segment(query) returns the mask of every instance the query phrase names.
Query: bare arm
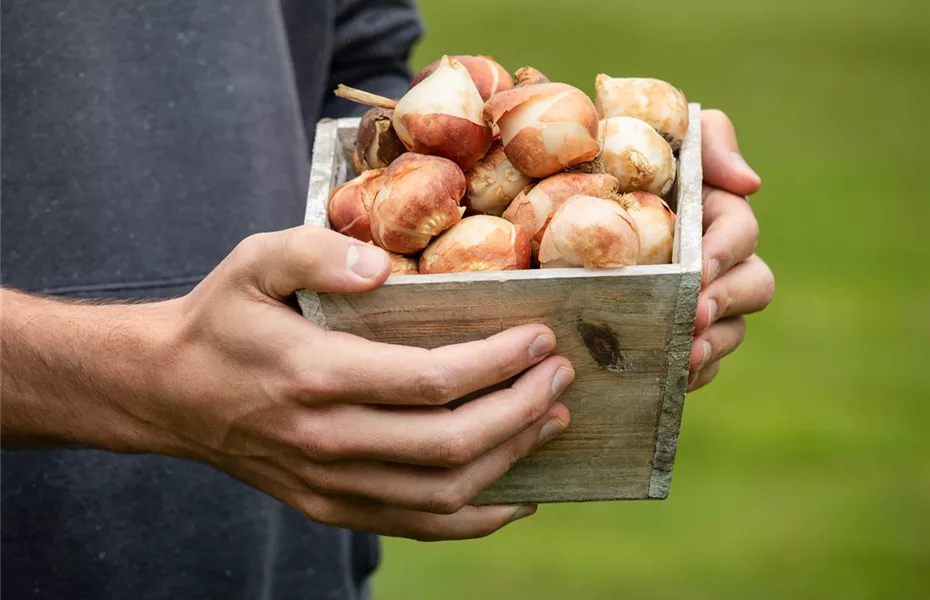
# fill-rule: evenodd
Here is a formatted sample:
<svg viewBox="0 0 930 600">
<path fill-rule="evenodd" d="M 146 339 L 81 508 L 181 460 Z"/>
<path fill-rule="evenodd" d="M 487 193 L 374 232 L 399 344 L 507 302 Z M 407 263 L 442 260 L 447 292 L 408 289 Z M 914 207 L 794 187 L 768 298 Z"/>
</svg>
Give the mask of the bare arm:
<svg viewBox="0 0 930 600">
<path fill-rule="evenodd" d="M 158 451 L 169 454 L 177 449 L 169 434 L 156 440 L 145 424 L 133 417 L 125 405 L 148 400 L 140 396 L 140 390 L 158 390 L 159 365 L 163 360 L 176 302 L 112 305 L 64 302 L 52 299 L 35 297 L 3 288 L 0 292 L 0 330 L 2 334 L 2 379 L 0 383 L 2 402 L 0 438 L 4 447 L 96 447 L 122 452 Z"/>
</svg>

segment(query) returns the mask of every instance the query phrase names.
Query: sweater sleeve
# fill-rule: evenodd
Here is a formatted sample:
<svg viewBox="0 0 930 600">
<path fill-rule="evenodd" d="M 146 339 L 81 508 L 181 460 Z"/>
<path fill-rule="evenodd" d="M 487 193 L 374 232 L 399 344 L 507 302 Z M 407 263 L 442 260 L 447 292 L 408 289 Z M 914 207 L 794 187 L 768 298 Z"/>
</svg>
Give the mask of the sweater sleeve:
<svg viewBox="0 0 930 600">
<path fill-rule="evenodd" d="M 408 88 L 412 76 L 408 63 L 412 49 L 423 33 L 423 25 L 414 0 L 336 0 L 334 40 L 329 79 L 323 102 L 322 116 L 334 118 L 360 115 L 366 110 L 364 106 L 335 97 L 331 92 L 340 83 L 392 98 L 399 98 Z"/>
</svg>

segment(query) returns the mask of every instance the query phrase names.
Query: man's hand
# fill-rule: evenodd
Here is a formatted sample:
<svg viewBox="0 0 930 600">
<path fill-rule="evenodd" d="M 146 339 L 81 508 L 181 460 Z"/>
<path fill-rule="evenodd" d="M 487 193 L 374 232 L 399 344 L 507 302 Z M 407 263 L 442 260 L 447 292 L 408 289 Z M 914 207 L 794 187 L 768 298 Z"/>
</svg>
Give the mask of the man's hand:
<svg viewBox="0 0 930 600">
<path fill-rule="evenodd" d="M 759 226 L 747 199 L 760 188 L 761 180 L 741 157 L 733 125 L 725 114 L 717 110 L 702 111 L 702 150 L 704 177 L 703 201 L 704 205 L 703 224 L 704 229 L 702 290 L 698 302 L 694 341 L 691 355 L 689 389 L 694 390 L 710 382 L 720 369 L 720 360 L 735 350 L 744 339 L 746 326 L 744 315 L 762 310 L 772 301 L 775 287 L 774 277 L 770 269 L 755 253 L 759 237 Z"/>
<path fill-rule="evenodd" d="M 135 452 L 158 452 L 204 461 L 275 497 L 321 523 L 424 540 L 480 537 L 534 511 L 534 506 L 468 506 L 468 502 L 507 471 L 513 463 L 561 431 L 570 422 L 567 408 L 555 400 L 575 376 L 567 359 L 548 356 L 556 345 L 553 333 L 543 325 L 520 326 L 480 341 L 429 350 L 370 342 L 354 336 L 322 330 L 295 312 L 288 302 L 295 289 L 345 293 L 368 291 L 384 282 L 391 269 L 385 252 L 323 228 L 304 226 L 280 232 L 255 235 L 243 241 L 197 288 L 184 298 L 151 305 L 141 314 L 138 306 L 55 307 L 77 322 L 119 322 L 119 327 L 100 325 L 109 334 L 91 334 L 98 347 L 85 349 L 80 340 L 21 352 L 46 354 L 32 378 L 19 373 L 8 389 L 7 374 L 19 355 L 4 342 L 4 437 L 41 419 L 42 396 L 92 396 L 80 402 L 83 407 L 105 406 L 110 422 L 122 423 L 117 434 L 83 436 L 71 426 L 74 440 Z M 441 405 L 522 373 L 513 385 L 450 410 Z M 127 356 L 126 330 L 150 331 L 156 345 L 145 347 L 146 334 L 130 334 L 138 356 Z M 81 362 L 76 369 L 54 370 L 70 360 Z M 16 322 L 23 333 L 41 323 Z M 4 314 L 16 306 L 4 295 Z M 69 438 L 43 430 L 42 438 Z M 55 321 L 64 327 L 68 316 Z"/>
</svg>

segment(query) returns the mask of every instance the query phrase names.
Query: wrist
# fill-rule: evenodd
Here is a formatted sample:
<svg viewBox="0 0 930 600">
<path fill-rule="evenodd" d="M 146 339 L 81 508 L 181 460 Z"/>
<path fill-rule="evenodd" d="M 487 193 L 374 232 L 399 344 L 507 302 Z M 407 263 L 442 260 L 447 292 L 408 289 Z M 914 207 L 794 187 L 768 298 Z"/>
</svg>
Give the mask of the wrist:
<svg viewBox="0 0 930 600">
<path fill-rule="evenodd" d="M 159 400 L 160 382 L 165 378 L 158 370 L 167 353 L 176 312 L 176 301 L 169 301 L 140 304 L 107 304 L 75 303 L 34 297 L 1 289 L 2 299 L 2 382 L 3 410 L 1 414 L 3 446 L 49 447 L 95 447 L 123 453 L 180 453 L 180 445 L 171 434 L 154 427 L 141 416 L 147 412 L 139 406 Z"/>
</svg>

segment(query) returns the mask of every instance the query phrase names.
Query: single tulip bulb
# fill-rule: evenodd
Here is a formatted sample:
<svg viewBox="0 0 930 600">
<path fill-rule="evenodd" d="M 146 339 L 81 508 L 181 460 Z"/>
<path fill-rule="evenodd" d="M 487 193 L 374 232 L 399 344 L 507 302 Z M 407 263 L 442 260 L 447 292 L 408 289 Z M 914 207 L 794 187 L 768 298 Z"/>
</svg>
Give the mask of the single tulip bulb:
<svg viewBox="0 0 930 600">
<path fill-rule="evenodd" d="M 638 118 L 656 129 L 670 145 L 674 151 L 679 150 L 689 127 L 689 109 L 687 100 L 682 91 L 669 83 L 658 79 L 646 78 L 616 78 L 600 73 L 595 80 L 595 102 L 599 117 L 604 118 L 623 116 Z"/>
<path fill-rule="evenodd" d="M 376 195 L 384 182 L 384 169 L 367 170 L 354 178 L 338 186 L 331 192 L 327 210 L 330 223 L 333 229 L 338 232 L 366 242 L 371 241 L 371 237 L 369 215 Z"/>
<path fill-rule="evenodd" d="M 655 129 L 643 121 L 632 117 L 610 117 L 602 121 L 601 132 L 601 140 L 602 150 L 600 160 L 605 170 L 619 180 L 619 192 L 646 191 L 663 197 L 672 187 L 676 174 L 677 164 L 670 145 L 657 133 Z"/>
<path fill-rule="evenodd" d="M 598 155 L 599 147 L 597 136 L 598 118 L 594 104 L 583 91 L 563 83 L 539 83 L 501 92 L 490 98 L 484 106 L 484 118 L 499 127 L 505 152 L 511 163 L 524 174 L 533 178 L 544 178 L 575 165 L 592 160 Z"/>
<path fill-rule="evenodd" d="M 370 214 L 371 236 L 376 245 L 386 250 L 401 254 L 414 254 L 425 248 L 433 237 L 460 221 L 464 209 L 459 205 L 465 189 L 465 176 L 455 163 L 444 158 L 407 152 L 401 155 L 384 172 L 384 183 L 374 200 Z"/>
<path fill-rule="evenodd" d="M 360 172 L 371 169 L 383 169 L 388 167 L 393 160 L 407 150 L 397 135 L 392 125 L 393 110 L 374 107 L 366 111 L 361 118 L 357 131 L 354 157 L 356 170 Z"/>
<path fill-rule="evenodd" d="M 639 237 L 636 226 L 625 209 L 616 201 L 590 196 L 577 195 L 570 198 L 555 212 L 540 244 L 539 259 L 542 268 L 571 267 L 600 268 L 616 268 L 636 264 L 639 252 Z"/>
<path fill-rule="evenodd" d="M 468 71 L 460 62 L 444 55 L 435 70 L 407 92 L 396 104 L 392 121 L 395 131 L 407 149 L 412 152 L 446 158 L 454 162 L 463 170 L 472 169 L 489 149 L 492 139 L 492 129 L 482 116 L 484 103 Z"/>
<path fill-rule="evenodd" d="M 672 263 L 673 245 L 676 215 L 660 197 L 647 192 L 634 192 L 621 197 L 619 201 L 625 206 L 628 213 L 637 227 L 640 243 L 640 250 L 637 263 L 643 265 Z"/>
<path fill-rule="evenodd" d="M 499 142 L 495 142 L 487 154 L 476 167 L 465 173 L 467 189 L 463 205 L 477 213 L 500 216 L 521 190 L 533 181 L 524 175 L 511 164 Z"/>
<path fill-rule="evenodd" d="M 531 239 L 534 255 L 538 254 L 539 245 L 553 215 L 569 197 L 580 195 L 603 197 L 612 197 L 618 191 L 618 180 L 609 174 L 559 173 L 542 180 L 518 194 L 503 214 L 503 218 L 519 225 L 529 233 Z"/>
<path fill-rule="evenodd" d="M 435 239 L 422 253 L 419 263 L 419 273 L 428 274 L 469 271 L 484 271 L 517 270 L 530 268 L 530 247 L 528 234 L 519 227 L 501 218 L 488 215 L 476 215 L 465 218 Z"/>
<path fill-rule="evenodd" d="M 485 101 L 498 92 L 513 88 L 514 82 L 510 73 L 491 57 L 484 55 L 455 55 L 451 57 L 461 63 L 469 73 L 481 97 Z M 436 60 L 425 67 L 417 74 L 411 82 L 410 87 L 414 87 L 438 68 L 441 60 Z"/>
</svg>

